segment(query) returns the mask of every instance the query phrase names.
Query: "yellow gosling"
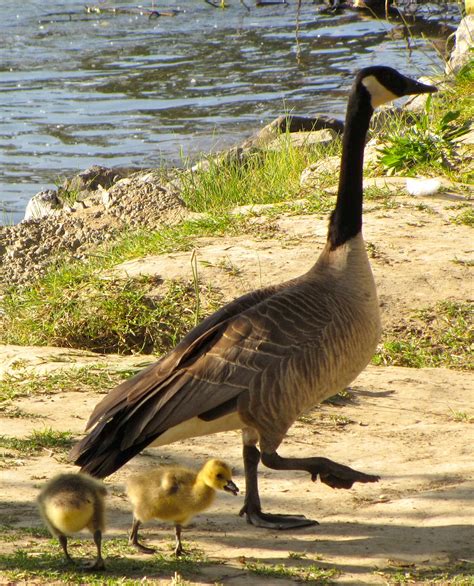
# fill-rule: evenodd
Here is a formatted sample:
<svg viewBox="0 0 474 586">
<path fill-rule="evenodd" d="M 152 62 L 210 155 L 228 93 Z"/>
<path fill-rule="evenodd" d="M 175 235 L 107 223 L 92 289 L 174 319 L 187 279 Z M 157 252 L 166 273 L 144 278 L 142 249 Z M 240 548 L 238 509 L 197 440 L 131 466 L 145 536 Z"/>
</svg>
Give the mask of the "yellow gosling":
<svg viewBox="0 0 474 586">
<path fill-rule="evenodd" d="M 138 541 L 138 530 L 141 523 L 156 519 L 173 522 L 175 526 L 176 542 L 175 553 L 178 557 L 183 551 L 181 540 L 181 529 L 198 513 L 210 507 L 214 499 L 216 490 L 222 490 L 237 494 L 239 490 L 232 480 L 232 470 L 227 464 L 219 460 L 211 459 L 198 472 L 182 467 L 164 467 L 131 476 L 126 483 L 128 496 L 133 507 L 133 522 L 129 540 L 130 544 L 143 553 L 154 553 L 156 549 L 145 546 Z"/>
<path fill-rule="evenodd" d="M 67 561 L 73 563 L 67 548 L 67 536 L 87 527 L 92 534 L 97 548 L 97 556 L 96 560 L 85 565 L 86 569 L 101 570 L 105 567 L 101 552 L 102 533 L 105 527 L 104 516 L 104 498 L 107 492 L 103 483 L 85 474 L 67 473 L 54 477 L 41 491 L 38 497 L 39 508 L 44 521 L 53 536 L 57 537 L 63 549 Z"/>
</svg>

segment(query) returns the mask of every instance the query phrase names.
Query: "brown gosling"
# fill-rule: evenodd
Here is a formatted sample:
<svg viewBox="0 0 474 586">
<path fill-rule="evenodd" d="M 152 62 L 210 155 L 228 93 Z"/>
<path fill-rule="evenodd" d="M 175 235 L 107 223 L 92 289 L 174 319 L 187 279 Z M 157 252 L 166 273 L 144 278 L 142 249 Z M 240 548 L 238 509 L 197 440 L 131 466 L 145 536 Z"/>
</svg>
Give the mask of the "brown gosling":
<svg viewBox="0 0 474 586">
<path fill-rule="evenodd" d="M 95 561 L 85 564 L 84 568 L 94 570 L 103 570 L 105 566 L 102 556 L 101 549 L 102 534 L 105 528 L 104 515 L 104 497 L 108 493 L 102 482 L 94 479 L 88 475 L 80 473 L 67 473 L 58 475 L 48 482 L 41 491 L 38 497 L 39 508 L 44 521 L 52 535 L 57 537 L 63 549 L 67 562 L 74 563 L 67 549 L 67 536 L 87 527 L 92 534 L 97 548 L 97 557 Z"/>
<path fill-rule="evenodd" d="M 181 541 L 181 530 L 195 515 L 210 507 L 214 499 L 216 490 L 222 490 L 230 492 L 235 495 L 240 491 L 232 480 L 232 469 L 225 463 L 216 459 L 210 459 L 198 472 L 182 467 L 162 467 L 131 476 L 126 483 L 128 496 L 133 507 L 133 522 L 129 540 L 130 544 L 143 553 L 151 554 L 155 552 L 154 548 L 146 547 L 138 541 L 138 530 L 141 523 L 154 519 L 174 522 L 175 526 L 176 543 L 174 555 L 179 556 L 184 552 Z"/>
</svg>

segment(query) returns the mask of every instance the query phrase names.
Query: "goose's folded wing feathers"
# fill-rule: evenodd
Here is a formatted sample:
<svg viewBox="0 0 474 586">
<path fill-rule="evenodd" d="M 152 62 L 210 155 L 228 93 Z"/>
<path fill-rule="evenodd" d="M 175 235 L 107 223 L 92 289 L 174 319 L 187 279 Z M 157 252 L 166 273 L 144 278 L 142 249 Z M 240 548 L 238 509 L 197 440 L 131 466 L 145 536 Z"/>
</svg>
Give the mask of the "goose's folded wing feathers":
<svg viewBox="0 0 474 586">
<path fill-rule="evenodd" d="M 272 287 L 249 293 L 226 305 L 192 329 L 174 349 L 162 358 L 119 385 L 113 390 L 96 406 L 87 423 L 86 430 L 90 429 L 101 420 L 111 418 L 125 407 L 132 407 L 144 397 L 159 390 L 165 385 L 172 385 L 175 378 L 180 377 L 183 369 L 204 356 L 221 336 L 229 321 L 240 314 L 273 294 L 277 288 Z"/>
</svg>

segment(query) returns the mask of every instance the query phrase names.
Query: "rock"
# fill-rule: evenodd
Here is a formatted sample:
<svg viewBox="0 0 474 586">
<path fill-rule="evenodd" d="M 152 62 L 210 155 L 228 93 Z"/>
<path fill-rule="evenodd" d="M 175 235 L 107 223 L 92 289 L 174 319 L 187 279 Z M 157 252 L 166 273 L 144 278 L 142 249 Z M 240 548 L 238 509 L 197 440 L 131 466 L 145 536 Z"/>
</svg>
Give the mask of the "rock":
<svg viewBox="0 0 474 586">
<path fill-rule="evenodd" d="M 343 130 L 343 122 L 337 119 L 327 116 L 322 115 L 320 116 L 308 117 L 288 115 L 289 116 L 280 116 L 264 127 L 255 135 L 246 140 L 240 147 L 241 150 L 246 150 L 255 147 L 263 147 L 274 140 L 281 134 L 287 134 L 285 133 L 295 134 L 303 132 L 312 132 L 326 129 L 333 130 L 336 134 L 341 134 Z"/>
<path fill-rule="evenodd" d="M 332 157 L 328 157 L 321 159 L 310 165 L 302 171 L 300 178 L 300 187 L 307 189 L 312 189 L 319 186 L 319 175 L 326 173 L 336 173 L 340 166 L 340 156 L 334 156 Z"/>
<path fill-rule="evenodd" d="M 25 222 L 42 218 L 52 215 L 53 212 L 61 207 L 61 203 L 58 196 L 57 191 L 48 189 L 39 192 L 31 198 L 27 205 L 24 217 L 22 221 Z"/>
<path fill-rule="evenodd" d="M 72 207 L 74 211 L 81 210 L 86 208 L 84 201 L 79 200 L 75 202 Z"/>
<path fill-rule="evenodd" d="M 462 19 L 455 34 L 455 46 L 447 63 L 445 70 L 448 75 L 458 73 L 463 66 L 468 63 L 471 58 L 472 47 L 474 46 L 474 14 L 469 14 L 464 18 Z"/>
<path fill-rule="evenodd" d="M 289 140 L 292 146 L 297 148 L 300 147 L 307 147 L 313 145 L 317 145 L 327 146 L 335 139 L 336 135 L 335 131 L 328 129 L 324 129 L 322 130 L 290 133 L 281 135 L 268 144 L 267 148 L 271 150 L 278 150 L 285 147 L 285 146 Z"/>
<path fill-rule="evenodd" d="M 130 174 L 131 170 L 120 168 L 113 169 L 98 165 L 94 165 L 76 175 L 71 179 L 65 181 L 62 187 L 62 190 L 77 193 L 94 191 L 100 186 L 107 189 L 120 179 Z"/>
</svg>

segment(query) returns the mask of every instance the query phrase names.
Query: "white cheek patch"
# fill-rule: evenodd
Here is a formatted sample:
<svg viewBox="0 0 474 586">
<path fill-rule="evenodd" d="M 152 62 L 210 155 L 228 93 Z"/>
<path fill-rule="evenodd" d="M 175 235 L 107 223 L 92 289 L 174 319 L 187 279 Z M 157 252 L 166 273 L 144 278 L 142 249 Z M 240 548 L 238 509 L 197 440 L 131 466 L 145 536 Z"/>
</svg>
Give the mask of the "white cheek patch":
<svg viewBox="0 0 474 586">
<path fill-rule="evenodd" d="M 393 93 L 384 86 L 378 81 L 376 77 L 371 75 L 366 77 L 362 79 L 362 83 L 368 91 L 371 97 L 371 104 L 374 109 L 379 106 L 383 104 L 398 98 L 399 96 Z"/>
</svg>

